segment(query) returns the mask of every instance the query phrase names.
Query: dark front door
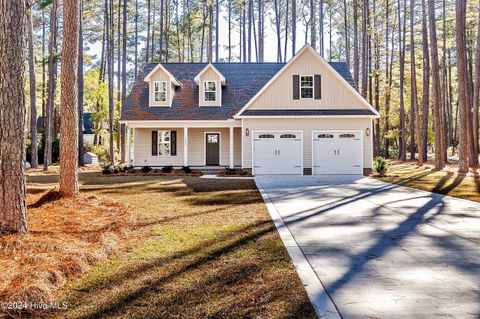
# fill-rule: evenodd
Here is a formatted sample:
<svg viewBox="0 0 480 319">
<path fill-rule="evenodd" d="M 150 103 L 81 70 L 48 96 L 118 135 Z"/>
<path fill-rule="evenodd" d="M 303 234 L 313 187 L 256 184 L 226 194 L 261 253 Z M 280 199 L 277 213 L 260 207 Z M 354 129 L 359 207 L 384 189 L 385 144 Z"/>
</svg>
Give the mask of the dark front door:
<svg viewBox="0 0 480 319">
<path fill-rule="evenodd" d="M 206 165 L 209 166 L 218 166 L 220 165 L 219 161 L 220 141 L 220 137 L 218 133 L 207 133 L 206 136 Z"/>
</svg>

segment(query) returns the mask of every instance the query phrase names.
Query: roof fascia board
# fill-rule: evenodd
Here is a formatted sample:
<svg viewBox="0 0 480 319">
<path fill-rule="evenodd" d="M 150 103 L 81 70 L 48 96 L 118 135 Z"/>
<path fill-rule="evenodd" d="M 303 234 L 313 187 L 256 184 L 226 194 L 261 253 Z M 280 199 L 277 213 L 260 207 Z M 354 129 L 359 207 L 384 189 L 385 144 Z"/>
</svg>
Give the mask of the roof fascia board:
<svg viewBox="0 0 480 319">
<path fill-rule="evenodd" d="M 150 80 L 153 74 L 154 74 L 160 69 L 169 76 L 172 83 L 177 86 L 180 86 L 180 84 L 172 74 L 160 63 L 158 63 L 156 67 L 145 76 L 144 81 L 146 82 L 150 82 Z"/>
<path fill-rule="evenodd" d="M 223 87 L 224 86 L 226 85 L 226 80 L 225 78 L 212 63 L 209 63 L 195 76 L 194 81 L 198 84 L 199 84 L 200 78 L 207 70 L 211 68 L 220 78 L 220 81 Z"/>
<path fill-rule="evenodd" d="M 251 115 L 237 115 L 233 118 L 238 119 L 248 119 L 252 118 L 261 119 L 270 119 L 274 118 L 276 119 L 280 119 L 309 118 L 373 118 L 379 118 L 379 115 L 375 114 L 376 115 L 296 115 L 298 116 L 292 115 L 273 115 L 269 116 L 263 115 L 259 116 Z"/>
</svg>

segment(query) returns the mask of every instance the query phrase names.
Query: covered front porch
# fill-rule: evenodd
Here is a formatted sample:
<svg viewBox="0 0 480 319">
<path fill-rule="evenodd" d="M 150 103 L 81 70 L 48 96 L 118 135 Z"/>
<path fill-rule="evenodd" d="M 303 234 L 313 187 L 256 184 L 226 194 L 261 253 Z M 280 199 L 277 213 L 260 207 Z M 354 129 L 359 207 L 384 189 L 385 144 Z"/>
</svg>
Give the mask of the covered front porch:
<svg viewBox="0 0 480 319">
<path fill-rule="evenodd" d="M 233 120 L 225 121 L 126 121 L 126 158 L 127 164 L 139 167 L 145 166 L 160 167 L 171 165 L 175 167 L 188 166 L 192 168 L 209 168 L 228 167 L 232 168 L 241 167 L 242 159 L 242 145 L 241 122 Z"/>
</svg>

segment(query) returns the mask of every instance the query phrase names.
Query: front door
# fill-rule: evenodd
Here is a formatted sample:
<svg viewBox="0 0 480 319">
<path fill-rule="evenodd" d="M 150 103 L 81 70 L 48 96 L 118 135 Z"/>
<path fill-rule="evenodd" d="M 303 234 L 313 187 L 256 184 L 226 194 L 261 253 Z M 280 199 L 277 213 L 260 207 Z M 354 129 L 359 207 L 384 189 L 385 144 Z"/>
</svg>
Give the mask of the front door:
<svg viewBox="0 0 480 319">
<path fill-rule="evenodd" d="M 206 166 L 219 166 L 220 164 L 219 160 L 220 146 L 220 137 L 219 133 L 207 133 L 206 136 Z"/>
</svg>

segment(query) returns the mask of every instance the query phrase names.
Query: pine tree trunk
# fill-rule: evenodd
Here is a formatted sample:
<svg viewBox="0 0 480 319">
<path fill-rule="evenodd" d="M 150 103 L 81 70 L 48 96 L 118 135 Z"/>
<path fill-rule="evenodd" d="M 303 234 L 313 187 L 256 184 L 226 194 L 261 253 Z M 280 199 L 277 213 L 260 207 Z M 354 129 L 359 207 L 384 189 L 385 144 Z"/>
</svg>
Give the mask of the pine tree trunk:
<svg viewBox="0 0 480 319">
<path fill-rule="evenodd" d="M 138 15 L 139 17 L 138 8 L 138 0 L 135 0 L 135 17 L 134 19 L 135 23 L 135 27 L 134 46 L 134 72 L 135 80 L 138 74 Z"/>
<path fill-rule="evenodd" d="M 475 53 L 474 82 L 474 86 L 473 109 L 473 128 L 475 153 L 478 159 L 479 141 L 479 127 L 478 123 L 479 119 L 479 114 L 480 92 L 480 15 L 479 13 L 478 18 L 477 34 L 476 43 Z"/>
<path fill-rule="evenodd" d="M 385 115 L 384 124 L 385 122 L 384 129 L 385 133 L 384 144 L 384 156 L 388 158 L 389 156 L 389 140 L 387 136 L 389 129 L 389 119 L 390 99 L 391 89 L 390 72 L 390 68 L 391 60 L 389 60 L 389 22 L 390 24 L 389 18 L 390 10 L 389 1 L 387 0 L 386 3 L 386 8 L 385 31 L 385 77 L 386 81 L 385 94 L 384 101 L 385 99 Z M 393 51 L 393 44 L 392 46 L 392 53 Z M 393 41 L 393 35 L 392 38 Z"/>
<path fill-rule="evenodd" d="M 27 233 L 26 208 L 26 190 L 23 159 L 25 152 L 24 140 L 25 136 L 24 130 L 25 118 L 24 75 L 24 30 L 26 9 L 24 1 L 0 0 L 0 89 L 0 143 L 0 196 L 0 234 L 11 233 Z"/>
<path fill-rule="evenodd" d="M 127 61 L 127 0 L 123 0 L 123 13 L 122 42 L 122 88 L 121 105 L 122 109 L 125 107 L 126 103 L 127 77 L 126 79 L 127 73 L 127 67 L 126 69 Z M 125 127 L 121 125 L 120 130 L 120 136 L 121 144 L 120 146 L 121 162 L 125 164 Z"/>
<path fill-rule="evenodd" d="M 247 57 L 247 61 L 250 63 L 252 60 L 252 0 L 249 0 L 248 3 L 248 40 L 247 51 L 248 49 Z"/>
<path fill-rule="evenodd" d="M 418 111 L 418 97 L 417 93 L 416 72 L 415 48 L 414 33 L 414 13 L 415 2 L 414 0 L 410 0 L 410 45 L 411 83 L 411 107 L 410 128 L 411 132 L 410 153 L 410 157 L 413 161 L 415 158 L 415 136 L 414 131 L 416 130 L 418 135 L 417 140 L 419 157 L 418 155 L 418 164 L 421 165 L 423 164 L 422 153 L 422 148 L 420 128 L 420 115 Z"/>
<path fill-rule="evenodd" d="M 291 18 L 292 24 L 291 22 L 292 36 L 292 40 L 291 38 L 292 44 L 292 58 L 296 53 L 296 33 L 297 13 L 297 3 L 296 5 L 297 0 L 292 0 L 292 9 Z"/>
<path fill-rule="evenodd" d="M 44 119 L 43 124 L 43 129 L 45 132 L 45 124 L 46 102 L 46 53 L 45 55 L 46 49 L 46 37 L 45 8 L 43 8 L 42 11 L 42 111 L 41 115 Z"/>
<path fill-rule="evenodd" d="M 467 99 L 468 86 L 467 75 L 468 77 L 466 48 L 466 42 L 464 30 L 466 29 L 466 0 L 456 0 L 456 37 L 458 76 L 458 98 L 459 120 L 459 145 L 458 149 L 459 157 L 459 172 L 464 173 L 468 171 L 468 149 L 467 126 L 469 107 Z"/>
<path fill-rule="evenodd" d="M 422 141 L 421 139 L 423 153 L 422 158 L 424 162 L 427 161 L 428 145 L 428 119 L 429 115 L 430 95 L 430 62 L 428 40 L 427 15 L 427 10 L 425 0 L 422 0 L 422 46 L 423 50 L 422 55 L 423 82 L 422 109 Z"/>
<path fill-rule="evenodd" d="M 211 63 L 213 59 L 213 6 L 209 6 L 209 26 L 208 45 L 208 62 Z"/>
<path fill-rule="evenodd" d="M 48 51 L 49 56 L 48 61 L 49 78 L 48 83 L 48 93 L 45 120 L 45 128 L 44 135 L 45 133 L 44 156 L 44 170 L 48 170 L 52 155 L 52 135 L 54 125 L 53 120 L 54 107 L 56 83 L 55 84 L 56 70 L 56 62 L 55 51 L 57 39 L 57 9 L 58 5 L 57 0 L 53 0 L 51 4 L 50 23 L 50 31 Z"/>
<path fill-rule="evenodd" d="M 359 53 L 358 32 L 358 4 L 357 0 L 353 0 L 353 21 L 354 53 L 353 69 L 354 81 L 355 85 L 358 91 L 359 87 Z"/>
<path fill-rule="evenodd" d="M 432 89 L 434 121 L 435 137 L 435 165 L 436 169 L 442 169 L 445 165 L 444 152 L 443 139 L 442 114 L 441 107 L 440 88 L 439 65 L 437 38 L 436 27 L 435 23 L 436 19 L 435 14 L 435 7 L 434 0 L 428 0 L 429 21 L 431 56 Z"/>
<path fill-rule="evenodd" d="M 319 3 L 319 42 L 320 49 L 319 51 L 321 56 L 324 57 L 324 0 L 320 0 Z"/>
<path fill-rule="evenodd" d="M 77 196 L 79 192 L 78 185 L 78 121 L 77 76 L 79 34 L 79 17 L 80 9 L 79 0 L 63 0 L 64 13 L 63 18 L 63 30 L 61 75 L 61 105 L 62 109 L 61 130 L 60 155 L 60 194 L 65 197 Z"/>
<path fill-rule="evenodd" d="M 108 72 L 108 85 L 109 107 L 109 159 L 111 164 L 114 165 L 115 164 L 114 141 L 114 94 L 113 90 L 114 72 L 114 33 L 113 26 L 114 28 L 113 18 L 114 20 L 113 1 L 115 0 L 110 0 L 108 4 L 108 23 L 108 27 L 107 48 L 108 52 L 107 56 Z M 149 50 L 147 45 L 147 51 Z"/>
<path fill-rule="evenodd" d="M 215 60 L 218 64 L 219 60 L 219 11 L 220 9 L 219 4 L 219 0 L 216 0 L 215 5 L 216 9 L 215 10 Z M 251 6 L 250 5 L 249 10 L 251 10 Z"/>
<path fill-rule="evenodd" d="M 277 45 L 277 62 L 282 62 L 281 43 L 281 39 L 280 20 L 280 11 L 279 7 L 278 0 L 274 0 L 274 4 L 275 22 L 276 27 Z"/>
<path fill-rule="evenodd" d="M 29 72 L 30 96 L 30 129 L 31 151 L 31 159 L 30 163 L 32 168 L 37 167 L 38 165 L 37 130 L 37 119 L 36 96 L 36 82 L 35 61 L 34 50 L 33 35 L 32 12 L 32 2 L 33 1 L 29 0 L 26 15 L 27 20 L 26 25 L 28 29 L 27 31 L 28 49 Z"/>
<path fill-rule="evenodd" d="M 311 31 L 310 29 L 311 41 L 311 45 L 315 50 L 316 46 L 316 30 L 315 11 L 315 4 L 314 0 L 310 0 L 310 25 Z"/>
<path fill-rule="evenodd" d="M 243 1 L 242 6 L 242 40 L 241 40 L 243 44 L 242 45 L 242 62 L 246 62 L 247 60 L 247 40 L 246 33 L 247 35 L 246 24 L 246 7 L 245 9 L 246 3 L 247 2 Z"/>
<path fill-rule="evenodd" d="M 284 62 L 286 62 L 287 56 L 288 38 L 289 20 L 289 0 L 286 0 L 286 4 L 285 9 L 286 7 L 285 20 L 285 31 L 284 48 Z"/>
<path fill-rule="evenodd" d="M 232 24 L 231 20 L 232 10 L 232 0 L 228 0 L 228 62 L 231 62 L 232 58 L 232 51 L 231 34 Z"/>
<path fill-rule="evenodd" d="M 159 23 L 159 28 L 160 32 L 159 39 L 159 61 L 161 64 L 164 60 L 164 54 L 163 50 L 164 41 L 163 41 L 165 37 L 164 34 L 164 0 L 161 0 L 160 3 Z M 153 51 L 152 49 L 152 58 L 153 56 Z M 151 31 L 154 32 L 154 29 Z M 152 37 L 153 39 L 153 34 Z"/>
<path fill-rule="evenodd" d="M 402 161 L 406 160 L 406 145 L 405 122 L 405 113 L 404 90 L 405 54 L 405 28 L 402 28 L 401 8 L 406 6 L 402 6 L 400 0 L 398 0 L 397 12 L 398 18 L 399 59 L 399 80 L 400 84 L 399 88 L 400 106 L 400 128 L 399 151 L 399 157 Z M 403 20 L 404 24 L 406 17 L 404 11 Z"/>
<path fill-rule="evenodd" d="M 367 38 L 367 30 L 368 8 L 367 4 L 368 0 L 363 2 L 362 28 L 362 70 L 361 93 L 364 98 L 367 98 L 368 79 L 367 62 L 368 49 Z"/>
<path fill-rule="evenodd" d="M 146 53 L 146 63 L 149 63 L 150 61 L 150 57 L 149 53 L 150 47 L 150 39 L 151 19 L 151 0 L 147 0 L 147 32 L 146 37 L 147 35 L 146 41 L 146 45 L 145 49 Z M 104 0 L 107 1 L 109 0 Z"/>
<path fill-rule="evenodd" d="M 348 29 L 349 29 L 348 18 L 348 9 L 347 0 L 345 0 L 343 1 L 344 7 L 344 27 L 345 31 L 344 31 L 346 56 L 346 60 L 348 68 L 350 68 L 350 41 Z M 374 8 L 375 10 L 375 5 Z"/>
<path fill-rule="evenodd" d="M 80 8 L 79 15 L 80 19 L 79 30 L 79 36 L 78 59 L 78 76 L 77 74 L 78 82 L 78 160 L 79 166 L 83 166 L 84 164 L 83 160 L 84 146 L 83 132 L 84 124 L 83 118 L 84 110 L 83 106 L 84 100 L 84 85 L 83 70 L 84 66 L 83 55 L 83 29 L 82 25 L 83 21 L 83 0 L 79 0 L 80 2 Z"/>
</svg>

